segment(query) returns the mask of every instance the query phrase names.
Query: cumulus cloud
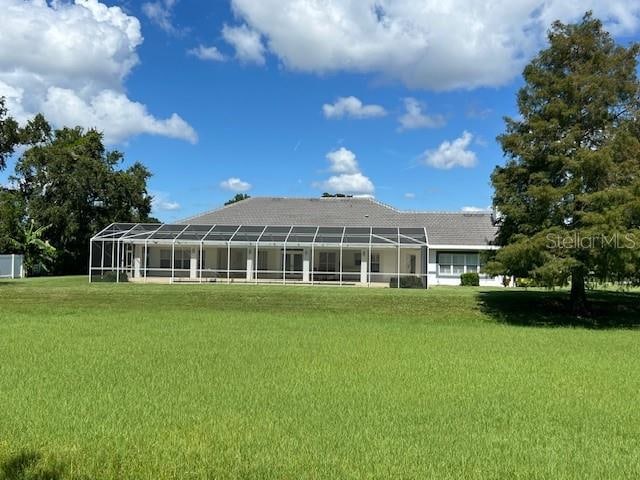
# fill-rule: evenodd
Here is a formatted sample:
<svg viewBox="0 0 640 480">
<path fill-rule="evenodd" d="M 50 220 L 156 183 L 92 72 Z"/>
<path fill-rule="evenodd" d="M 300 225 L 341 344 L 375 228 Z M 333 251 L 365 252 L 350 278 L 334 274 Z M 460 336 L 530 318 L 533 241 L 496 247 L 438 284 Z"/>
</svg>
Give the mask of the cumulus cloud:
<svg viewBox="0 0 640 480">
<path fill-rule="evenodd" d="M 236 177 L 232 177 L 226 180 L 225 180 L 220 183 L 220 187 L 226 190 L 232 191 L 238 193 L 249 191 L 252 187 L 251 184 Z"/>
<path fill-rule="evenodd" d="M 156 1 L 142 3 L 142 10 L 145 15 L 150 21 L 158 26 L 167 33 L 174 34 L 178 34 L 178 29 L 173 24 L 172 18 L 173 14 L 173 9 L 176 3 L 176 0 L 160 0 Z"/>
<path fill-rule="evenodd" d="M 340 149 L 328 153 L 326 157 L 330 164 L 329 171 L 335 174 L 331 176 L 326 180 L 321 182 L 316 182 L 314 186 L 328 191 L 332 193 L 339 193 L 371 196 L 375 190 L 373 183 L 369 178 L 362 173 L 358 164 L 355 154 L 342 146 Z"/>
<path fill-rule="evenodd" d="M 258 65 L 265 65 L 265 48 L 262 42 L 260 33 L 255 30 L 250 28 L 246 25 L 242 25 L 237 27 L 232 27 L 224 25 L 222 31 L 222 35 L 225 41 L 235 48 L 235 55 L 238 60 L 244 63 L 254 63 Z"/>
<path fill-rule="evenodd" d="M 177 211 L 181 209 L 181 205 L 177 202 L 171 200 L 168 195 L 164 192 L 151 192 L 152 198 L 152 210 L 155 212 L 168 212 Z"/>
<path fill-rule="evenodd" d="M 599 18 L 605 19 L 606 27 L 616 34 L 636 33 L 640 24 L 640 3 L 626 0 L 584 0 L 580 1 L 554 0 L 489 0 L 482 2 L 475 0 L 442 0 L 435 2 L 408 0 L 334 0 L 330 1 L 302 0 L 232 0 L 233 10 L 240 20 L 265 37 L 269 50 L 278 57 L 284 66 L 294 70 L 321 73 L 341 71 L 378 74 L 382 77 L 400 81 L 410 87 L 443 90 L 503 85 L 520 73 L 525 62 L 544 43 L 546 31 L 553 20 L 575 21 L 591 8 Z"/>
<path fill-rule="evenodd" d="M 436 128 L 444 126 L 446 123 L 446 119 L 441 114 L 429 115 L 423 113 L 423 104 L 414 98 L 409 97 L 404 99 L 405 113 L 398 118 L 399 124 L 400 122 L 399 130 L 404 130 L 426 128 Z"/>
<path fill-rule="evenodd" d="M 186 52 L 190 55 L 192 55 L 202 60 L 209 61 L 222 61 L 226 60 L 225 56 L 219 51 L 217 47 L 213 46 L 209 46 L 199 45 L 200 46 L 191 49 Z"/>
<path fill-rule="evenodd" d="M 339 149 L 328 153 L 326 156 L 330 163 L 330 171 L 334 173 L 345 174 L 353 174 L 359 172 L 359 168 L 355 154 L 349 150 L 343 147 Z"/>
<path fill-rule="evenodd" d="M 26 2 L 22 0 L 0 0 L 0 8 L 11 21 L 5 22 L 0 30 L 0 96 L 6 96 L 8 109 L 20 121 L 24 121 L 37 112 L 41 112 L 57 126 L 65 125 L 91 127 L 104 131 L 106 143 L 119 143 L 136 134 L 161 135 L 196 142 L 197 135 L 193 128 L 175 113 L 165 120 L 154 117 L 143 104 L 130 100 L 125 93 L 124 80 L 138 62 L 136 50 L 143 41 L 138 20 L 126 14 L 118 7 L 108 7 L 96 0 L 77 0 L 73 3 L 53 2 Z"/>
<path fill-rule="evenodd" d="M 465 213 L 472 213 L 489 212 L 492 210 L 491 207 L 485 207 L 485 208 L 473 206 L 465 206 L 463 207 L 462 207 L 461 211 Z"/>
<path fill-rule="evenodd" d="M 451 169 L 455 167 L 472 168 L 477 164 L 477 158 L 475 153 L 468 149 L 473 139 L 473 135 L 465 130 L 460 137 L 452 141 L 445 141 L 435 150 L 428 150 L 422 155 L 421 160 L 425 165 L 440 169 Z"/>
<path fill-rule="evenodd" d="M 373 104 L 369 105 L 364 105 L 362 101 L 356 97 L 352 96 L 347 97 L 340 97 L 332 104 L 323 104 L 323 110 L 324 116 L 329 119 L 338 118 L 349 117 L 361 119 L 385 116 L 387 113 L 385 109 L 381 106 Z"/>
</svg>

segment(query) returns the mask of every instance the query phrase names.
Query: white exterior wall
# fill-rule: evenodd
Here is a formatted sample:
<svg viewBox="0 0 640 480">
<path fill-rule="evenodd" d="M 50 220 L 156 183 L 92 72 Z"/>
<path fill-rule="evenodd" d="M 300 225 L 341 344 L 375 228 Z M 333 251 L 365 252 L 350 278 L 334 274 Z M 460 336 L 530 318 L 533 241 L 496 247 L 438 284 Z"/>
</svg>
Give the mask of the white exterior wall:
<svg viewBox="0 0 640 480">
<path fill-rule="evenodd" d="M 368 248 L 343 248 L 343 279 L 348 283 L 367 283 Z M 443 248 L 428 248 L 427 276 L 428 286 L 444 285 L 455 286 L 461 285 L 459 276 L 444 276 L 439 274 L 437 260 L 439 252 L 454 253 L 481 253 L 479 250 L 468 248 L 456 250 L 454 245 Z M 371 282 L 378 284 L 389 284 L 390 279 L 397 277 L 397 248 L 375 248 L 371 251 L 380 255 L 380 274 L 372 273 Z M 221 270 L 217 273 L 203 272 L 203 278 L 218 277 L 219 280 L 226 277 L 227 262 L 226 260 L 227 246 L 208 247 L 203 247 L 204 270 Z M 170 277 L 171 271 L 159 271 L 160 265 L 160 249 L 171 250 L 171 245 L 161 245 L 148 244 L 148 253 L 147 277 Z M 423 276 L 422 248 L 401 248 L 400 273 L 404 276 L 410 275 L 410 255 L 416 255 L 416 276 Z M 263 247 L 258 249 L 259 252 L 267 252 L 267 270 L 274 272 L 281 272 L 283 265 L 282 247 Z M 245 270 L 248 264 L 247 257 L 253 258 L 255 247 L 233 247 L 231 269 Z M 336 253 L 336 266 L 339 270 L 340 249 L 316 247 L 314 251 L 314 257 L 312 263 L 309 249 L 309 271 L 314 270 L 316 275 L 315 281 L 320 282 L 318 269 L 320 252 L 331 251 Z M 196 253 L 192 259 L 190 271 L 181 272 L 182 277 L 198 279 L 200 274 L 197 268 L 200 251 L 199 246 L 176 245 L 175 249 L 194 249 Z M 144 244 L 135 249 L 133 270 L 136 271 L 137 264 L 136 259 L 140 258 L 140 277 L 144 277 Z M 480 286 L 502 287 L 502 277 L 491 278 L 480 274 Z M 282 276 L 278 273 L 266 274 L 265 269 L 257 271 L 259 280 L 278 279 Z M 248 277 L 248 273 L 243 272 L 230 275 L 247 280 L 255 280 L 254 276 Z M 360 252 L 363 266 L 356 266 L 354 259 L 357 252 Z M 222 251 L 221 264 L 218 264 L 218 250 Z M 254 265 L 254 272 L 259 268 L 257 260 Z M 16 269 L 16 277 L 21 269 L 20 264 Z M 290 250 L 306 250 L 296 247 Z M 303 254 L 303 271 L 305 267 Z"/>
<path fill-rule="evenodd" d="M 262 256 L 267 251 L 267 271 L 278 271 L 282 270 L 283 257 L 283 253 L 280 248 L 268 247 L 258 247 L 259 256 Z M 255 264 L 257 268 L 261 265 L 259 262 Z M 265 270 L 263 268 L 262 270 L 258 270 L 258 272 Z"/>
<path fill-rule="evenodd" d="M 440 276 L 437 261 L 439 251 L 448 253 L 455 252 L 455 250 L 447 249 L 441 249 L 429 248 L 428 275 L 428 282 L 429 286 L 460 286 L 460 276 Z M 502 287 L 502 277 L 489 277 L 480 273 L 480 286 L 494 287 Z M 480 251 L 466 250 L 461 250 L 460 253 L 481 253 Z"/>
</svg>

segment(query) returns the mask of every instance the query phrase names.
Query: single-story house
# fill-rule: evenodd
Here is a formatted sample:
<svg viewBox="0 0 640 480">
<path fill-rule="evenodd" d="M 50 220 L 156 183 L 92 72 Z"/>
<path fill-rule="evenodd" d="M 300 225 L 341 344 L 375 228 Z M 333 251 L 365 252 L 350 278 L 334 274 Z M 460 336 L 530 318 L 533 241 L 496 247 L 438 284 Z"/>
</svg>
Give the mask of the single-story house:
<svg viewBox="0 0 640 480">
<path fill-rule="evenodd" d="M 91 278 L 115 277 L 140 282 L 164 282 L 282 283 L 358 285 L 398 285 L 398 279 L 411 276 L 415 284 L 419 278 L 424 287 L 439 285 L 459 285 L 462 272 L 478 272 L 483 286 L 500 286 L 503 279 L 482 274 L 483 252 L 492 249 L 497 230 L 490 213 L 438 213 L 401 211 L 370 198 L 274 198 L 254 197 L 171 224 L 112 224 L 91 238 L 90 255 Z"/>
</svg>

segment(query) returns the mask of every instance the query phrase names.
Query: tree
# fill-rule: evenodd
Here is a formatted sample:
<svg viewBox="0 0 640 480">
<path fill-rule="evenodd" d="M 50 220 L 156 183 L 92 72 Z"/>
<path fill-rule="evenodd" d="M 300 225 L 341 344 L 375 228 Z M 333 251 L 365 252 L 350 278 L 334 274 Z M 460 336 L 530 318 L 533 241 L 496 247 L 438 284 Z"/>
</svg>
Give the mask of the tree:
<svg viewBox="0 0 640 480">
<path fill-rule="evenodd" d="M 637 59 L 640 47 L 636 44 L 625 47 L 616 44 L 597 19 L 589 11 L 578 24 L 554 23 L 548 34 L 549 46 L 540 52 L 524 70 L 524 84 L 517 96 L 520 118 L 506 118 L 506 132 L 498 138 L 507 159 L 506 165 L 495 169 L 491 178 L 495 191 L 493 203 L 500 215 L 497 242 L 502 247 L 486 268 L 490 273 L 532 277 L 548 285 L 571 282 L 571 306 L 575 314 L 589 314 L 584 284 L 590 279 L 623 282 L 638 278 L 640 244 L 637 229 L 640 225 L 640 86 L 637 76 Z"/>
<path fill-rule="evenodd" d="M 0 188 L 0 253 L 4 254 L 15 253 L 22 253 L 16 246 L 15 242 L 20 236 L 25 215 L 25 207 L 21 196 L 18 191 Z"/>
<path fill-rule="evenodd" d="M 223 204 L 225 205 L 225 206 L 233 204 L 250 198 L 249 194 L 239 193 L 232 198 Z"/>
<path fill-rule="evenodd" d="M 13 240 L 14 246 L 18 251 L 24 255 L 24 264 L 27 275 L 35 273 L 49 272 L 51 265 L 53 265 L 56 253 L 56 249 L 48 241 L 44 239 L 44 232 L 51 226 L 36 227 L 33 220 L 26 224 L 18 237 L 18 240 Z"/>
<path fill-rule="evenodd" d="M 0 96 L 0 172 L 6 168 L 6 159 L 13 154 L 15 147 L 20 143 L 19 136 L 20 138 L 18 124 L 12 117 L 8 116 L 8 111 L 5 105 L 5 98 Z"/>
<path fill-rule="evenodd" d="M 151 174 L 143 165 L 136 163 L 123 171 L 117 168 L 124 158 L 120 152 L 106 150 L 102 141 L 102 134 L 94 130 L 85 131 L 81 128 L 63 128 L 52 133 L 44 117 L 38 116 L 24 128 L 24 136 L 31 146 L 19 158 L 12 181 L 18 186 L 25 205 L 25 218 L 37 228 L 48 226 L 43 232 L 44 238 L 58 251 L 53 271 L 59 274 L 86 272 L 88 265 L 89 240 L 95 232 L 112 222 L 148 222 L 152 198 L 148 195 L 146 183 Z"/>
<path fill-rule="evenodd" d="M 323 198 L 351 198 L 354 196 L 342 193 L 335 193 L 333 194 L 328 192 L 324 192 L 321 196 Z"/>
</svg>

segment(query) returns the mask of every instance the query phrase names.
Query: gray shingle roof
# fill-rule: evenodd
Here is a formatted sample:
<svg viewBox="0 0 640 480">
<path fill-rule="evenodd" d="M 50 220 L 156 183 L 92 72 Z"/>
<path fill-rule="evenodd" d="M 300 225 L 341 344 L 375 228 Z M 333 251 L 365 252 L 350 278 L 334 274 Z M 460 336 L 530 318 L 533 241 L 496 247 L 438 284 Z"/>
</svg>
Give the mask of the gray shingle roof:
<svg viewBox="0 0 640 480">
<path fill-rule="evenodd" d="M 429 243 L 433 245 L 488 245 L 495 237 L 497 230 L 489 213 L 450 213 L 428 212 L 407 212 L 398 210 L 371 199 L 363 198 L 297 198 L 253 197 L 246 200 L 183 220 L 182 223 L 209 225 L 219 224 L 234 225 L 276 225 L 345 226 L 395 227 L 426 227 Z"/>
</svg>

